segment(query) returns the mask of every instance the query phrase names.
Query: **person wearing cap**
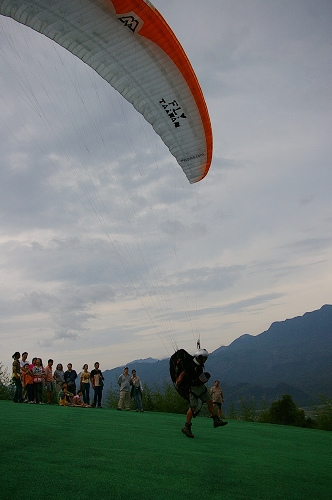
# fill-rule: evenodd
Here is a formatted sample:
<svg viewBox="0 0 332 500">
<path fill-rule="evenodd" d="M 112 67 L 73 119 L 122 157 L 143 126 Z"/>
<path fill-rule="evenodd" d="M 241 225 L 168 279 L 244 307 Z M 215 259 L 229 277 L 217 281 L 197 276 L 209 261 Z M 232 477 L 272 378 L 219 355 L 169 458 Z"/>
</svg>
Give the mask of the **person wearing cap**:
<svg viewBox="0 0 332 500">
<path fill-rule="evenodd" d="M 120 388 L 120 396 L 117 409 L 121 411 L 124 404 L 126 410 L 129 411 L 130 409 L 130 401 L 131 387 L 132 383 L 131 378 L 128 372 L 128 367 L 124 367 L 123 374 L 120 375 L 118 379 L 118 384 Z"/>
<path fill-rule="evenodd" d="M 194 437 L 191 430 L 192 425 L 191 421 L 199 412 L 203 404 L 206 403 L 213 419 L 213 427 L 218 427 L 227 425 L 227 422 L 222 421 L 216 414 L 211 398 L 210 394 L 205 384 L 210 379 L 210 374 L 204 371 L 204 364 L 210 354 L 204 349 L 198 349 L 195 353 L 192 359 L 188 365 L 179 375 L 176 382 L 178 386 L 187 382 L 189 386 L 189 402 L 190 406 L 187 412 L 186 422 L 184 427 L 181 430 L 187 437 L 192 438 Z"/>
</svg>

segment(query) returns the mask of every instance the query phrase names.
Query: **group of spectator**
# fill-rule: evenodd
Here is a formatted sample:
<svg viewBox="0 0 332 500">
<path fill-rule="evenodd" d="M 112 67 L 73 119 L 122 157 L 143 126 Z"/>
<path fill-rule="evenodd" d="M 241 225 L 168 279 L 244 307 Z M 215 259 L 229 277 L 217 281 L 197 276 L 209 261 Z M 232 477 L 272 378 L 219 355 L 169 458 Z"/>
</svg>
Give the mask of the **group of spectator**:
<svg viewBox="0 0 332 500">
<path fill-rule="evenodd" d="M 120 396 L 117 409 L 122 411 L 123 405 L 128 412 L 130 409 L 130 399 L 133 399 L 136 411 L 143 412 L 142 397 L 143 390 L 140 378 L 136 375 L 136 370 L 132 370 L 132 374 L 130 377 L 128 367 L 125 367 L 122 375 L 119 376 L 118 380 L 118 384 L 120 388 Z"/>
<path fill-rule="evenodd" d="M 12 379 L 15 385 L 15 390 L 13 400 L 16 403 L 26 402 L 32 404 L 42 404 L 43 386 L 46 390 L 47 400 L 47 404 L 52 404 L 52 394 L 54 390 L 54 385 L 58 400 L 60 405 L 69 405 L 95 407 L 101 408 L 102 393 L 104 382 L 104 378 L 97 361 L 94 365 L 94 369 L 90 372 L 86 363 L 83 367 L 79 377 L 69 362 L 65 372 L 61 363 L 57 364 L 56 368 L 53 373 L 53 360 L 49 359 L 46 366 L 44 366 L 41 358 L 33 358 L 31 362 L 27 360 L 29 354 L 25 351 L 22 355 L 16 351 L 13 356 L 12 373 Z M 91 384 L 94 391 L 93 399 L 90 405 L 90 390 Z M 77 384 L 79 380 L 79 388 L 77 391 Z"/>
<path fill-rule="evenodd" d="M 44 386 L 46 388 L 47 404 L 52 404 L 52 396 L 55 388 L 58 402 L 61 406 L 101 407 L 104 378 L 98 362 L 94 362 L 94 370 L 89 371 L 88 364 L 84 364 L 79 375 L 73 368 L 72 363 L 68 363 L 66 372 L 61 363 L 57 364 L 53 373 L 53 360 L 49 359 L 45 367 L 41 358 L 33 357 L 30 364 L 27 352 L 22 353 L 22 358 L 20 352 L 15 352 L 13 356 L 12 373 L 12 378 L 15 385 L 15 390 L 13 400 L 16 403 L 44 404 L 42 400 Z M 142 394 L 143 390 L 141 382 L 134 369 L 130 375 L 126 366 L 118 381 L 120 388 L 120 397 L 117 409 L 121 410 L 124 404 L 126 410 L 130 410 L 130 398 L 134 401 L 136 411 L 143 411 L 142 400 Z M 90 403 L 90 389 L 91 385 L 94 392 L 92 401 Z"/>
</svg>

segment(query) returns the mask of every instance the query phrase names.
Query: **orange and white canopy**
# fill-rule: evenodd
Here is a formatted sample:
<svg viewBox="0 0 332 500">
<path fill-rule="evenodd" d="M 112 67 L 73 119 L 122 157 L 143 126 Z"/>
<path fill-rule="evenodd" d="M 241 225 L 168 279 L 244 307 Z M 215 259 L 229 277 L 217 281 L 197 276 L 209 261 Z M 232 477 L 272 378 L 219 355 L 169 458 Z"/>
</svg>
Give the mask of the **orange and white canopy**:
<svg viewBox="0 0 332 500">
<path fill-rule="evenodd" d="M 212 132 L 207 107 L 200 87 L 191 65 L 181 45 L 168 25 L 161 15 L 148 0 L 0 0 L 0 14 L 10 17 L 43 34 L 68 50 L 90 66 L 136 108 L 154 128 L 184 171 L 190 183 L 198 182 L 208 173 L 212 157 Z"/>
</svg>

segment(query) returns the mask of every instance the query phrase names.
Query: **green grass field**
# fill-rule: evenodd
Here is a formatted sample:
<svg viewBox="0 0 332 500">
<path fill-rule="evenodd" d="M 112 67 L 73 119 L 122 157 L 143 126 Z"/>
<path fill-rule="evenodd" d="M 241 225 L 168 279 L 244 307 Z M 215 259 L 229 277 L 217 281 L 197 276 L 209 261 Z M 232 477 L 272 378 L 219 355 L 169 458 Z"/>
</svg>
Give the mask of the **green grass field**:
<svg viewBox="0 0 332 500">
<path fill-rule="evenodd" d="M 332 500 L 332 432 L 265 424 L 230 421 L 226 427 L 214 429 L 211 419 L 199 417 L 193 422 L 194 439 L 188 439 L 180 431 L 185 419 L 182 415 L 159 413 L 141 413 L 101 409 L 89 409 L 43 405 L 15 404 L 9 401 L 0 401 L 1 445 L 0 499 L 46 500 L 81 499 L 97 500 L 122 499 L 211 499 L 294 499 Z"/>
</svg>

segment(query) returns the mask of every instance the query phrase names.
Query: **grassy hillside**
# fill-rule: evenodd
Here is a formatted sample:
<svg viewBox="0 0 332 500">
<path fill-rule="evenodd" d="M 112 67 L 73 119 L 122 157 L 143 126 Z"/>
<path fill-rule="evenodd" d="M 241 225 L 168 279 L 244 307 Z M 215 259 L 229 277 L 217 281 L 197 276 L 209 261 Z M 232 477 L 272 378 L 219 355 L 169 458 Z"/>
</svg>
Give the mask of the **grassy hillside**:
<svg viewBox="0 0 332 500">
<path fill-rule="evenodd" d="M 331 465 L 332 433 L 299 428 L 233 421 L 227 427 L 214 429 L 211 419 L 199 417 L 193 423 L 194 439 L 187 439 L 180 431 L 185 419 L 179 414 L 141 413 L 101 409 L 66 408 L 57 406 L 14 404 L 8 401 L 0 401 L 1 438 L 0 497 L 5 500 L 31 499 L 72 500 L 87 498 L 91 500 L 130 499 L 143 500 L 162 498 L 199 500 L 210 498 L 258 500 L 296 499 L 311 498 L 325 500 L 331 498 Z"/>
</svg>

